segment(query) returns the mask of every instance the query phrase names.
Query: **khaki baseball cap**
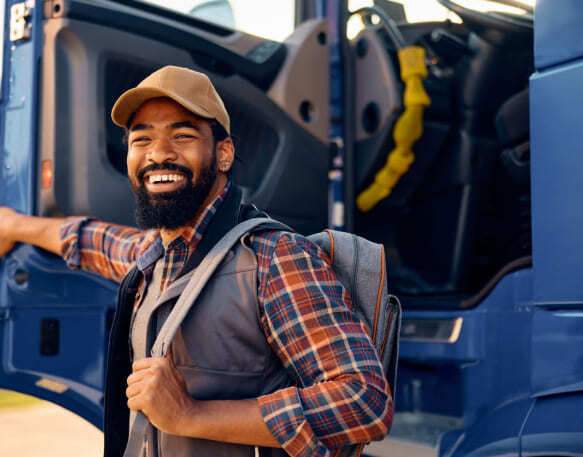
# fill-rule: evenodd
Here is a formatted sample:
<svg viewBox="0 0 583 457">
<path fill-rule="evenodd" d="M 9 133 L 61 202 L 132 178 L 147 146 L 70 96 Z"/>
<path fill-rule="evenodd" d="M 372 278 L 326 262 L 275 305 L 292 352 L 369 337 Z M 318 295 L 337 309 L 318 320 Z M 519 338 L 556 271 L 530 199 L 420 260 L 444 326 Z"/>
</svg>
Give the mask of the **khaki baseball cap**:
<svg viewBox="0 0 583 457">
<path fill-rule="evenodd" d="M 119 126 L 126 127 L 130 118 L 144 102 L 153 98 L 168 97 L 176 102 L 191 112 L 204 118 L 215 119 L 230 133 L 230 119 L 223 102 L 210 80 L 205 74 L 186 68 L 174 66 L 166 66 L 151 74 L 136 87 L 125 92 L 119 97 L 113 107 L 111 115 L 113 122 Z"/>
</svg>

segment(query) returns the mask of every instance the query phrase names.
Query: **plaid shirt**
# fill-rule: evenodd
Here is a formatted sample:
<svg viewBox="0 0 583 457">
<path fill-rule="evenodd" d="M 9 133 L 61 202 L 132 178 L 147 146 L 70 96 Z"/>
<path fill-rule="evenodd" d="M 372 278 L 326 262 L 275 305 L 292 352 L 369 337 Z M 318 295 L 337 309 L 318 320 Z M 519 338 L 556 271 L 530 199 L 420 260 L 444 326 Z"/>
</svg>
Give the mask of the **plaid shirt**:
<svg viewBox="0 0 583 457">
<path fill-rule="evenodd" d="M 388 432 L 392 421 L 392 401 L 387 383 L 374 348 L 368 337 L 364 326 L 350 310 L 350 298 L 335 276 L 323 251 L 301 235 L 277 230 L 252 235 L 249 242 L 257 257 L 258 269 L 258 295 L 262 328 L 268 342 L 297 386 L 283 389 L 258 399 L 265 424 L 290 456 L 331 456 L 330 449 L 381 438 Z M 200 241 L 207 226 L 225 197 L 230 185 L 164 249 L 158 231 L 144 231 L 83 218 L 69 218 L 61 228 L 62 254 L 69 267 L 91 271 L 120 282 L 136 261 L 146 277 L 135 302 L 138 307 L 156 261 L 164 255 L 162 290 L 172 282 Z"/>
</svg>

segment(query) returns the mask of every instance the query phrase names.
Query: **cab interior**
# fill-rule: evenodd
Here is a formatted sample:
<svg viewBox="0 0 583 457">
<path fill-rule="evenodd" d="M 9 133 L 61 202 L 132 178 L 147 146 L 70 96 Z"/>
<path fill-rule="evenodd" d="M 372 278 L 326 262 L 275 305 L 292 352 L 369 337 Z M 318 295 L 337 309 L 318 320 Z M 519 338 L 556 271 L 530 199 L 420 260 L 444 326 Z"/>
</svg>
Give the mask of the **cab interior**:
<svg viewBox="0 0 583 457">
<path fill-rule="evenodd" d="M 504 273 L 531 264 L 528 80 L 533 70 L 532 41 L 532 10 L 526 7 L 516 12 L 477 11 L 456 0 L 437 0 L 458 19 L 410 23 L 401 2 L 376 0 L 373 5 L 390 17 L 407 44 L 424 47 L 429 73 L 423 84 L 432 102 L 424 113 L 422 137 L 414 145 L 415 161 L 390 194 L 369 212 L 359 212 L 352 202 L 372 181 L 394 145 L 392 130 L 403 109 L 403 84 L 400 79 L 396 47 L 386 27 L 371 14 L 362 15 L 363 27 L 356 36 L 342 39 L 346 46 L 345 110 L 346 154 L 345 168 L 346 228 L 386 246 L 388 254 L 390 288 L 401 298 L 405 307 L 425 309 L 469 308 L 475 306 Z M 209 22 L 206 8 L 182 13 L 137 0 L 108 1 L 54 0 L 44 26 L 45 37 L 41 73 L 39 135 L 39 174 L 47 160 L 54 168 L 54 181 L 49 187 L 38 184 L 36 213 L 42 216 L 88 214 L 110 221 L 133 225 L 133 198 L 126 179 L 124 133 L 109 120 L 109 113 L 118 95 L 164 64 L 182 65 L 209 73 L 229 111 L 238 158 L 233 179 L 243 187 L 245 198 L 305 234 L 320 230 L 328 225 L 328 173 L 331 162 L 328 47 L 330 32 L 311 1 L 296 1 L 296 28 L 282 43 Z M 518 2 L 498 0 L 494 3 L 516 9 Z M 345 10 L 340 16 L 346 20 L 351 14 Z M 219 1 L 209 6 L 221 8 Z"/>
</svg>

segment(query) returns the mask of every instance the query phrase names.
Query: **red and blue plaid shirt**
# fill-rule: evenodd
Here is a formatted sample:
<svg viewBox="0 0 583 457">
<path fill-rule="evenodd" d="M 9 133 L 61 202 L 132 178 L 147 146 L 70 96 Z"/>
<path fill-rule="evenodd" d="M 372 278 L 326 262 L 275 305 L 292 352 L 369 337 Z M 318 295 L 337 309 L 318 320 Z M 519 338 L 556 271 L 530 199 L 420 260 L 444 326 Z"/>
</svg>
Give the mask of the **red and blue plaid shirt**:
<svg viewBox="0 0 583 457">
<path fill-rule="evenodd" d="M 290 456 L 332 456 L 330 449 L 381 438 L 388 432 L 392 421 L 392 401 L 388 385 L 374 348 L 362 323 L 350 310 L 351 302 L 346 291 L 336 278 L 323 251 L 301 235 L 279 231 L 269 231 L 250 236 L 250 243 L 258 262 L 258 295 L 262 328 L 268 342 L 297 386 L 280 390 L 258 398 L 265 424 Z M 135 263 L 144 273 L 145 279 L 135 301 L 138 307 L 156 261 L 163 256 L 164 261 L 162 291 L 174 280 L 201 239 L 209 222 L 223 201 L 230 184 L 195 220 L 185 226 L 176 239 L 160 250 L 160 258 L 148 255 L 153 245 L 162 243 L 158 230 L 145 231 L 83 218 L 69 218 L 61 228 L 62 254 L 69 267 L 91 271 L 120 282 Z"/>
</svg>

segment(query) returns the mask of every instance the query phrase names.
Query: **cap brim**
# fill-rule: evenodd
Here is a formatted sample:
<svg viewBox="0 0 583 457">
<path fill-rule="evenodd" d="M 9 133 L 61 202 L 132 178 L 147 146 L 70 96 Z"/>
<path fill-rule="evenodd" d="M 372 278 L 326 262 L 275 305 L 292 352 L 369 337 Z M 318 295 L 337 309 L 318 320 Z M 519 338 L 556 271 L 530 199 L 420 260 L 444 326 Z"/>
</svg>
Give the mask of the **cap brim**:
<svg viewBox="0 0 583 457">
<path fill-rule="evenodd" d="M 200 106 L 190 104 L 180 96 L 169 91 L 165 91 L 158 88 L 146 87 L 137 87 L 127 91 L 120 96 L 113 106 L 111 114 L 112 121 L 117 125 L 121 127 L 128 127 L 128 122 L 130 118 L 139 108 L 142 104 L 151 99 L 162 97 L 167 97 L 179 104 L 189 111 L 195 114 L 203 117 L 212 119 L 214 116 Z"/>
</svg>

